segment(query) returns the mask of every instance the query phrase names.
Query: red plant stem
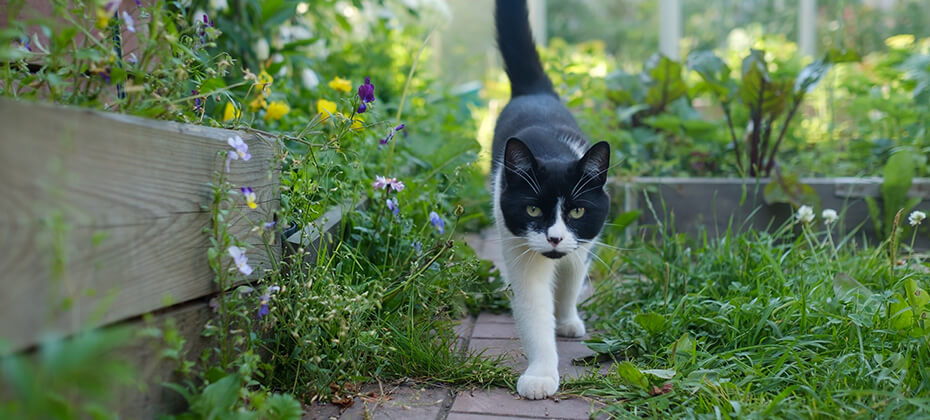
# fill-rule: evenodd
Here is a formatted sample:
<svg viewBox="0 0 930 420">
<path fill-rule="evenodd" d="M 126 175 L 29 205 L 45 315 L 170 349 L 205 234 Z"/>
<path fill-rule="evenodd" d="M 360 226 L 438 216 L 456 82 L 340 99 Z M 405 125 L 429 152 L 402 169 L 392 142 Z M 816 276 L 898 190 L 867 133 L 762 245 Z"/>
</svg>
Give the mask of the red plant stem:
<svg viewBox="0 0 930 420">
<path fill-rule="evenodd" d="M 770 173 L 775 163 L 775 155 L 785 135 L 793 117 L 803 100 L 803 93 L 796 98 L 792 107 L 789 111 L 781 128 L 776 142 L 772 148 L 766 168 L 766 173 Z"/>
<path fill-rule="evenodd" d="M 750 147 L 750 176 L 756 177 L 760 169 L 759 152 L 762 108 L 764 102 L 765 82 L 765 78 L 760 78 L 760 92 L 756 108 L 752 113 L 753 126 Z"/>
<path fill-rule="evenodd" d="M 723 104 L 723 109 L 729 129 L 731 136 L 733 144 L 736 157 L 737 167 L 738 171 L 742 174 L 743 170 L 743 166 L 741 160 L 741 154 L 739 146 L 739 142 L 737 136 L 736 136 L 728 103 Z"/>
</svg>

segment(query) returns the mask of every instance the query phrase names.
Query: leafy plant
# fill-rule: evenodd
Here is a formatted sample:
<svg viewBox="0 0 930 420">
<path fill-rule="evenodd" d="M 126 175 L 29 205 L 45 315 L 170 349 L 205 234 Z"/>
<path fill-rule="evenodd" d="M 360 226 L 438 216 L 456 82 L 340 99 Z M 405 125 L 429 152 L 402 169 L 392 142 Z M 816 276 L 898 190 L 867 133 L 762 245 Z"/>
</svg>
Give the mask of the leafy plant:
<svg viewBox="0 0 930 420">
<path fill-rule="evenodd" d="M 791 122 L 801 105 L 806 94 L 813 90 L 830 68 L 832 61 L 830 57 L 825 57 L 804 67 L 796 77 L 771 72 L 763 51 L 753 49 L 743 60 L 740 82 L 730 79 L 730 70 L 723 61 L 709 51 L 696 51 L 689 55 L 688 66 L 702 77 L 710 92 L 720 103 L 729 128 L 738 168 L 741 172 L 745 170 L 752 177 L 769 177 L 776 165 L 776 156 Z M 733 104 L 740 104 L 748 110 L 749 120 L 744 132 L 745 142 L 739 139 L 733 126 L 732 109 Z M 740 143 L 746 147 L 741 152 Z"/>
<path fill-rule="evenodd" d="M 920 197 L 908 197 L 908 193 L 911 187 L 916 173 L 915 160 L 911 151 L 903 150 L 892 155 L 884 167 L 883 180 L 881 187 L 881 196 L 884 208 L 880 211 L 876 200 L 872 197 L 865 197 L 876 232 L 880 232 L 885 236 L 891 236 L 894 226 L 894 219 L 899 211 L 905 214 L 918 205 L 921 201 Z"/>
</svg>

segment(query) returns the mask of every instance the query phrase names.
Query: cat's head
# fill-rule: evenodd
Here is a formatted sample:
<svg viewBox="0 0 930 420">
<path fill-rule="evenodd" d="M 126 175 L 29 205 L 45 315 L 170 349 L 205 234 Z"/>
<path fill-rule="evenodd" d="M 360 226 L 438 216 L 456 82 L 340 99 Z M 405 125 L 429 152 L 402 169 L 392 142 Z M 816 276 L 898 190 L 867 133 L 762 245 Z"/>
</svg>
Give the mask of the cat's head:
<svg viewBox="0 0 930 420">
<path fill-rule="evenodd" d="M 609 209 L 609 197 L 604 190 L 609 163 L 610 149 L 606 142 L 597 143 L 588 149 L 581 158 L 543 160 L 537 159 L 526 145 L 517 138 L 511 138 L 507 141 L 503 155 L 500 182 L 500 208 L 506 228 L 515 236 L 524 240 L 527 247 L 550 258 L 559 258 L 594 240 L 604 225 Z"/>
</svg>

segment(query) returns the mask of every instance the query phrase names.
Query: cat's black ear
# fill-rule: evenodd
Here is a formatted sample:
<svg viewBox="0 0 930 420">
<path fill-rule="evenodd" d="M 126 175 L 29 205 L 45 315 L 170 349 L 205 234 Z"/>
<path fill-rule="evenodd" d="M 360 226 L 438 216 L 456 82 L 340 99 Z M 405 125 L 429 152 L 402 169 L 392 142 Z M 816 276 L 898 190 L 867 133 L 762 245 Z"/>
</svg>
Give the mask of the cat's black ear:
<svg viewBox="0 0 930 420">
<path fill-rule="evenodd" d="M 536 162 L 535 158 L 530 150 L 522 141 L 515 137 L 510 137 L 505 146 L 504 157 L 505 171 L 510 175 L 515 172 L 532 173 L 535 168 Z"/>
<path fill-rule="evenodd" d="M 600 184 L 606 183 L 610 157 L 610 148 L 608 142 L 602 141 L 589 148 L 582 158 L 580 159 L 578 164 L 582 172 L 585 176 L 590 177 Z"/>
</svg>

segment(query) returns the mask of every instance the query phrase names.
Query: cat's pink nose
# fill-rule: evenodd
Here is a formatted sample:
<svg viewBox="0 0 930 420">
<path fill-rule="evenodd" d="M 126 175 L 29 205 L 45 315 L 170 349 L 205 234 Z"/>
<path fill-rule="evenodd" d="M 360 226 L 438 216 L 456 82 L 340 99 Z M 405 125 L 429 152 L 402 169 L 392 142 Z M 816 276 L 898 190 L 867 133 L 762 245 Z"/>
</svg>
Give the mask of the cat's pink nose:
<svg viewBox="0 0 930 420">
<path fill-rule="evenodd" d="M 553 237 L 549 236 L 551 237 L 547 237 L 549 243 L 554 247 L 558 245 L 561 242 L 562 238 L 558 237 Z"/>
</svg>

